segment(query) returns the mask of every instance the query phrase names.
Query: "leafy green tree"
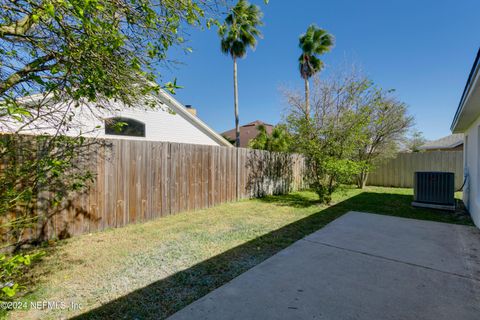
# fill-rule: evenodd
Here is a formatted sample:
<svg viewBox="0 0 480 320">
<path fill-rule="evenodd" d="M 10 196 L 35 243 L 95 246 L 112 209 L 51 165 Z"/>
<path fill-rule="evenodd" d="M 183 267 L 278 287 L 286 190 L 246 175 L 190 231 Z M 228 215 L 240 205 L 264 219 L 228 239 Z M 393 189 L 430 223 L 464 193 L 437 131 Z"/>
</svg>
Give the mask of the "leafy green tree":
<svg viewBox="0 0 480 320">
<path fill-rule="evenodd" d="M 302 51 L 302 53 L 299 59 L 299 68 L 301 77 L 304 79 L 305 89 L 305 111 L 306 117 L 310 117 L 310 96 L 309 79 L 323 68 L 323 62 L 317 57 L 331 50 L 334 42 L 333 36 L 326 31 L 314 25 L 310 25 L 305 34 L 301 35 L 299 39 L 299 46 Z"/>
<path fill-rule="evenodd" d="M 0 114 L 13 111 L 5 110 L 6 106 L 13 107 L 16 97 L 36 93 L 61 93 L 75 99 L 84 98 L 95 101 L 104 98 L 114 98 L 126 102 L 132 102 L 136 96 L 156 89 L 154 68 L 166 60 L 168 49 L 174 45 L 182 45 L 184 41 L 181 31 L 182 26 L 186 24 L 195 26 L 205 21 L 206 11 L 213 1 L 202 1 L 188 0 L 182 1 L 130 0 L 42 0 L 36 1 L 21 0 L 17 1 L 2 1 L 2 9 L 0 13 L 0 57 L 2 62 L 0 66 L 0 97 L 9 104 L 2 103 Z M 20 114 L 27 114 L 28 110 L 19 110 Z"/>
<path fill-rule="evenodd" d="M 261 20 L 263 15 L 259 7 L 251 4 L 245 0 L 239 0 L 226 18 L 224 23 L 219 29 L 219 35 L 221 38 L 221 51 L 231 56 L 233 60 L 234 100 L 235 126 L 236 130 L 236 146 L 240 147 L 240 133 L 239 122 L 238 99 L 237 59 L 245 56 L 248 48 L 256 48 L 257 40 L 262 35 L 258 28 L 263 24 Z"/>
<path fill-rule="evenodd" d="M 50 202 L 58 204 L 70 192 L 87 186 L 91 175 L 84 165 L 79 165 L 79 158 L 88 151 L 90 140 L 66 138 L 65 134 L 72 128 L 72 115 L 79 110 L 97 116 L 99 111 L 115 109 L 114 101 L 130 106 L 162 87 L 173 91 L 177 86 L 175 81 L 169 82 L 161 78 L 157 70 L 170 60 L 166 54 L 173 45 L 189 51 L 184 38 L 186 27 L 210 27 L 214 22 L 222 2 L 214 0 L 36 0 L 2 0 L 0 14 L 0 131 L 18 134 L 30 132 L 37 129 L 52 129 L 51 135 L 32 138 L 17 136 L 0 135 L 0 158 L 3 166 L 0 172 L 0 216 L 16 217 L 1 227 L 10 229 L 13 241 L 21 243 L 24 229 L 38 225 L 38 221 L 48 217 L 31 216 L 33 207 L 42 191 L 54 192 L 48 198 Z"/>
<path fill-rule="evenodd" d="M 291 143 L 291 138 L 286 126 L 284 125 L 279 125 L 275 126 L 269 135 L 264 124 L 257 127 L 259 132 L 256 137 L 249 142 L 249 147 L 254 149 L 258 149 L 270 151 L 275 152 L 289 152 Z"/>
<path fill-rule="evenodd" d="M 371 80 L 359 74 L 354 70 L 333 74 L 329 79 L 321 80 L 316 76 L 314 80 L 311 118 L 306 118 L 301 94 L 294 92 L 285 92 L 289 108 L 287 119 L 288 128 L 292 137 L 292 146 L 295 151 L 304 154 L 308 163 L 307 174 L 312 186 L 318 194 L 321 200 L 326 202 L 330 201 L 332 192 L 342 184 L 358 183 L 359 187 L 364 187 L 369 171 L 380 161 L 396 154 L 399 144 L 412 124 L 413 118 L 407 115 L 407 106 L 393 97 L 391 91 L 385 91 L 375 86 Z"/>
<path fill-rule="evenodd" d="M 395 157 L 399 150 L 399 146 L 404 139 L 407 132 L 413 123 L 413 117 L 408 115 L 407 110 L 407 106 L 392 95 L 392 91 L 385 91 L 377 88 L 370 84 L 368 99 L 366 104 L 360 111 L 368 117 L 368 124 L 364 129 L 365 138 L 358 146 L 358 158 L 364 165 L 358 176 L 357 184 L 359 188 L 364 188 L 367 181 L 369 171 L 385 159 Z"/>
<path fill-rule="evenodd" d="M 406 140 L 406 146 L 408 151 L 413 152 L 419 152 L 423 151 L 419 148 L 424 145 L 427 141 L 424 136 L 422 132 L 417 129 L 414 129 Z"/>
<path fill-rule="evenodd" d="M 314 88 L 319 94 L 314 95 L 317 100 L 313 103 L 312 116 L 307 118 L 303 107 L 301 95 L 293 94 L 287 96 L 290 106 L 287 117 L 287 124 L 292 136 L 293 147 L 295 151 L 304 155 L 307 162 L 307 178 L 309 183 L 318 195 L 322 202 L 329 203 L 333 192 L 342 184 L 349 184 L 354 181 L 364 164 L 356 159 L 355 156 L 358 144 L 365 139 L 364 128 L 367 124 L 368 117 L 356 111 L 361 107 L 360 93 L 365 85 L 354 81 L 345 83 L 334 80 L 325 82 L 316 81 Z"/>
<path fill-rule="evenodd" d="M 398 142 L 402 139 L 413 120 L 406 112 L 406 106 L 394 98 L 389 91 L 384 91 L 378 88 L 368 79 L 354 72 L 349 72 L 345 74 L 335 74 L 329 79 L 321 80 L 315 78 L 313 89 L 312 117 L 306 118 L 304 113 L 302 96 L 296 92 L 285 92 L 289 107 L 287 118 L 288 128 L 292 137 L 292 146 L 296 152 L 302 153 L 308 162 L 307 173 L 311 185 L 317 193 L 322 201 L 330 202 L 332 192 L 342 184 L 359 183 L 360 187 L 364 185 L 369 171 L 381 160 L 394 155 L 397 149 Z"/>
<path fill-rule="evenodd" d="M 330 203 L 332 193 L 342 184 L 351 184 L 362 168 L 363 164 L 354 158 L 354 151 L 364 124 L 363 121 L 358 121 L 354 113 L 349 110 L 337 115 L 335 120 L 332 114 L 320 121 L 305 118 L 303 112 L 291 113 L 288 118 L 289 127 L 294 136 L 293 138 L 295 150 L 304 155 L 307 163 L 306 174 L 308 182 L 318 195 L 321 202 Z"/>
</svg>

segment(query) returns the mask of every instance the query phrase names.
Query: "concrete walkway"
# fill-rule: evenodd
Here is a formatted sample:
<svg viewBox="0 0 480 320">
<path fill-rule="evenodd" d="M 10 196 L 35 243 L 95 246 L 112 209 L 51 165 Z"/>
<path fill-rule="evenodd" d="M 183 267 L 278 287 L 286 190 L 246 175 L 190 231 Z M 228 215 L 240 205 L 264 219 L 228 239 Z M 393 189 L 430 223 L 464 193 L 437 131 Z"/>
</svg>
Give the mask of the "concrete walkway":
<svg viewBox="0 0 480 320">
<path fill-rule="evenodd" d="M 297 242 L 226 284 L 173 315 L 172 320 L 193 319 L 385 319 L 480 320 L 480 231 L 473 227 L 469 227 L 355 212 L 350 212 L 318 231 Z"/>
</svg>

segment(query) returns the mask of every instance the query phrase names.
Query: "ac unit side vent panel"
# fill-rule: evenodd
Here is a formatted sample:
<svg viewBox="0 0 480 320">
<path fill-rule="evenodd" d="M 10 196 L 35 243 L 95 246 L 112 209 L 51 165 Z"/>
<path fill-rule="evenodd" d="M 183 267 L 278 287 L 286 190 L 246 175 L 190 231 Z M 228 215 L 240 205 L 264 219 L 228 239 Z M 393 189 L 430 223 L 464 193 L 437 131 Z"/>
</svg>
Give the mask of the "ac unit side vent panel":
<svg viewBox="0 0 480 320">
<path fill-rule="evenodd" d="M 439 205 L 447 205 L 445 206 L 455 205 L 455 200 L 454 196 L 455 190 L 455 186 L 454 173 L 450 172 L 415 172 L 414 181 L 414 201 L 418 203 L 434 204 Z"/>
</svg>

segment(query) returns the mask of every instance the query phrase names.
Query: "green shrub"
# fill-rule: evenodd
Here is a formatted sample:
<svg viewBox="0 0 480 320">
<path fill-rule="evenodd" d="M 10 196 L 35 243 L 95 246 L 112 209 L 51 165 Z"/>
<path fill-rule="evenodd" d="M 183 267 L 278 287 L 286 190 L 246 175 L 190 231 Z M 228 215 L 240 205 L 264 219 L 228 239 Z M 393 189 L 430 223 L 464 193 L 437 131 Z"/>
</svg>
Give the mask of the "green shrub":
<svg viewBox="0 0 480 320">
<path fill-rule="evenodd" d="M 31 266 L 32 262 L 44 255 L 44 252 L 40 252 L 33 254 L 17 254 L 12 256 L 8 256 L 5 254 L 0 254 L 0 287 L 1 285 L 0 298 L 1 301 L 10 300 L 16 296 L 19 291 L 26 289 L 26 287 L 20 283 L 20 279 L 27 268 Z"/>
</svg>

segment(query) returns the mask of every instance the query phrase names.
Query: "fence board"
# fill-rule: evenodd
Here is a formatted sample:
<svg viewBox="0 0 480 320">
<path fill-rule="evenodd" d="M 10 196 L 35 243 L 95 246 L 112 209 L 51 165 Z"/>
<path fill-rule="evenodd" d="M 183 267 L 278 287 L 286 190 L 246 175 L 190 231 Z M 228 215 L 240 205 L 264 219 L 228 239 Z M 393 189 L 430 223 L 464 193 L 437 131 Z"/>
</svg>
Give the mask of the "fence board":
<svg viewBox="0 0 480 320">
<path fill-rule="evenodd" d="M 287 192 L 303 189 L 305 185 L 304 173 L 306 164 L 303 156 L 271 153 L 265 151 L 246 149 L 158 142 L 135 141 L 115 139 L 107 140 L 105 145 L 92 147 L 92 152 L 87 161 L 80 165 L 91 170 L 95 178 L 89 189 L 66 200 L 60 208 L 54 210 L 45 204 L 50 196 L 47 188 L 39 192 L 39 198 L 34 209 L 40 214 L 48 213 L 48 219 L 43 219 L 31 230 L 25 230 L 25 237 L 33 237 L 41 233 L 45 237 L 63 237 L 96 231 L 111 227 L 119 227 L 132 223 L 154 219 L 184 211 L 193 211 L 240 199 Z M 368 177 L 367 185 L 394 187 L 413 187 L 413 175 L 415 171 L 446 171 L 455 173 L 455 188 L 460 188 L 463 182 L 463 151 L 444 152 L 404 153 L 379 165 Z"/>
<path fill-rule="evenodd" d="M 247 198 L 272 194 L 285 193 L 304 188 L 304 157 L 294 155 L 269 153 L 265 151 L 246 149 L 158 142 L 139 141 L 115 139 L 98 146 L 94 145 L 87 161 L 80 165 L 94 174 L 94 180 L 89 188 L 81 194 L 74 194 L 57 209 L 45 207 L 47 202 L 39 200 L 35 209 L 41 215 L 50 210 L 48 219 L 41 219 L 36 227 L 25 231 L 25 237 L 34 237 L 44 231 L 42 236 L 48 238 L 62 238 L 153 219 L 184 211 L 191 211 L 210 207 L 226 202 Z M 49 194 L 48 190 L 44 190 L 40 192 L 48 201 Z"/>
<path fill-rule="evenodd" d="M 375 186 L 396 187 L 401 187 L 412 188 L 414 181 L 413 177 L 415 171 L 442 171 L 455 173 L 455 188 L 459 189 L 463 182 L 463 151 L 436 151 L 434 152 L 410 153 L 399 153 L 396 158 L 390 159 L 380 164 L 374 171 L 370 173 L 367 181 L 367 185 Z"/>
</svg>

